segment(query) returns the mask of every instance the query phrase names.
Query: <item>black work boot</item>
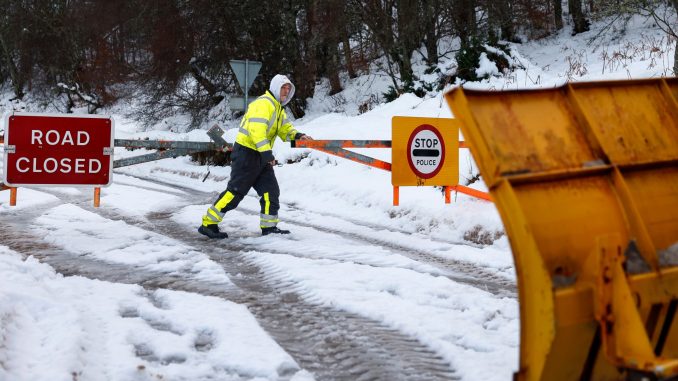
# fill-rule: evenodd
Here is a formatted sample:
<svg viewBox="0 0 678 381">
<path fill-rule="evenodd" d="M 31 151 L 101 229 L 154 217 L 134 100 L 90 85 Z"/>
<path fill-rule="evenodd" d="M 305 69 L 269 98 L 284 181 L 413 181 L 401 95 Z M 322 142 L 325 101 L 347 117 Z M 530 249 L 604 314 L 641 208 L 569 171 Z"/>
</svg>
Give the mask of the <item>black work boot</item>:
<svg viewBox="0 0 678 381">
<path fill-rule="evenodd" d="M 220 232 L 217 224 L 212 224 L 206 226 L 202 225 L 198 228 L 198 232 L 212 239 L 224 239 L 228 237 L 227 233 L 223 232 Z"/>
<path fill-rule="evenodd" d="M 277 227 L 268 227 L 266 228 L 262 228 L 262 235 L 264 236 L 270 234 L 290 234 L 290 231 L 288 230 L 284 230 L 280 229 Z"/>
</svg>

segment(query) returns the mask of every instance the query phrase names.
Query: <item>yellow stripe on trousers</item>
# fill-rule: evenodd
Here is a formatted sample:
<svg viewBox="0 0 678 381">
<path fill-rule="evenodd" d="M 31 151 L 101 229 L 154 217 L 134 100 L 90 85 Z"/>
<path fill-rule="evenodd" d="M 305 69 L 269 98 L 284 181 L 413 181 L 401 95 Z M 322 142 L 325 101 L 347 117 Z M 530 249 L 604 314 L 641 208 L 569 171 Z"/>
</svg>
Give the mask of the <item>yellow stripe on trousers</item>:
<svg viewBox="0 0 678 381">
<path fill-rule="evenodd" d="M 222 220 L 222 217 L 217 215 L 210 206 L 205 214 L 202 219 L 202 225 L 205 226 L 216 224 L 218 223 L 212 218 L 209 216 L 214 216 L 219 223 Z M 234 195 L 230 192 L 226 192 L 224 196 L 220 199 L 217 202 L 213 207 L 221 211 L 225 207 L 234 199 Z"/>
<path fill-rule="evenodd" d="M 219 210 L 221 211 L 233 200 L 234 196 L 230 191 L 227 191 L 224 196 L 215 203 L 215 207 Z"/>
<path fill-rule="evenodd" d="M 269 214 L 270 204 L 269 193 L 267 192 L 265 193 L 264 194 L 264 199 L 265 203 L 264 214 Z"/>
</svg>

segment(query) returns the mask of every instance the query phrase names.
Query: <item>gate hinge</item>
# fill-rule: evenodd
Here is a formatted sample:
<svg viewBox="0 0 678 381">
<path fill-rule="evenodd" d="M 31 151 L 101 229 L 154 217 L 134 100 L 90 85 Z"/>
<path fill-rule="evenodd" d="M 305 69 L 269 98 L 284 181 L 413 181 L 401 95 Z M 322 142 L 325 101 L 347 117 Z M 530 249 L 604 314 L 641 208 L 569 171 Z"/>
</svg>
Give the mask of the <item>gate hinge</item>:
<svg viewBox="0 0 678 381">
<path fill-rule="evenodd" d="M 6 153 L 12 154 L 16 153 L 16 146 L 14 145 L 5 145 L 5 149 L 4 147 Z"/>
<path fill-rule="evenodd" d="M 114 151 L 114 147 L 104 147 L 103 150 L 103 155 L 113 155 Z"/>
</svg>

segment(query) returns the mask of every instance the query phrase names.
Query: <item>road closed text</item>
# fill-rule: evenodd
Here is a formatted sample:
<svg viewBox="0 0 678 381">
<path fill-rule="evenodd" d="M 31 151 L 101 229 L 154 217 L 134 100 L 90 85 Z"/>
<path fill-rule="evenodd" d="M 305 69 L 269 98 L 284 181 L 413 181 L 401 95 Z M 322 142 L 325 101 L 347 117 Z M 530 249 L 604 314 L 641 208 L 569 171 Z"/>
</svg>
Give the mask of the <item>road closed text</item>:
<svg viewBox="0 0 678 381">
<path fill-rule="evenodd" d="M 102 168 L 102 165 L 100 161 L 96 159 L 77 159 L 63 158 L 58 160 L 54 158 L 47 158 L 43 159 L 22 157 L 16 160 L 16 168 L 18 172 L 23 173 L 31 172 L 34 173 L 53 173 L 58 172 L 66 174 L 71 173 L 82 174 L 87 173 L 98 174 Z"/>
<path fill-rule="evenodd" d="M 21 173 L 51 173 L 74 174 L 97 174 L 102 170 L 103 166 L 100 160 L 92 158 L 74 158 L 32 157 L 18 157 L 15 163 L 17 171 Z M 77 131 L 73 133 L 69 131 L 61 132 L 57 130 L 31 130 L 31 145 L 40 148 L 47 146 L 62 148 L 85 146 L 90 142 L 90 136 L 88 132 L 84 131 Z"/>
</svg>

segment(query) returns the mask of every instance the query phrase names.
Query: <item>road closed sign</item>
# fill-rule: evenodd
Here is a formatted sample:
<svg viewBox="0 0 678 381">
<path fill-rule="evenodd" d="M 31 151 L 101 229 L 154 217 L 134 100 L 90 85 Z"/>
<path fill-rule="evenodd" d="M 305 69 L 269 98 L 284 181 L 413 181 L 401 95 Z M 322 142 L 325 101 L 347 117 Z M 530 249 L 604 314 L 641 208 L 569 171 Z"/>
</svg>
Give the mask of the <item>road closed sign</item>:
<svg viewBox="0 0 678 381">
<path fill-rule="evenodd" d="M 458 160 L 458 126 L 455 119 L 407 117 L 393 117 L 392 122 L 392 185 L 397 186 L 418 186 L 429 185 L 450 186 L 458 184 L 459 167 Z"/>
<path fill-rule="evenodd" d="M 14 113 L 6 116 L 5 121 L 3 183 L 13 186 L 52 186 L 57 185 L 80 186 L 107 186 L 112 182 L 112 161 L 114 130 L 113 120 L 109 117 L 91 115 L 79 116 L 48 114 Z"/>
</svg>

